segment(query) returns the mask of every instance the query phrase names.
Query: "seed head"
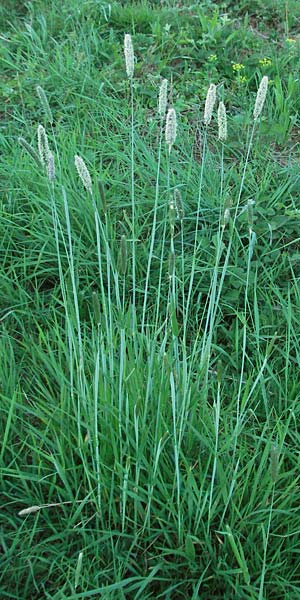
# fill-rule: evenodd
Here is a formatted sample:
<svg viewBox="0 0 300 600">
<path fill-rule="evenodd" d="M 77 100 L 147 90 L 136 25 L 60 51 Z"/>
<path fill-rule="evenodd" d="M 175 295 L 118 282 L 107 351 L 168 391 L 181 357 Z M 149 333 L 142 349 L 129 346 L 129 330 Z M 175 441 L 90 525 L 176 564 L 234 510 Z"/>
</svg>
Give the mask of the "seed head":
<svg viewBox="0 0 300 600">
<path fill-rule="evenodd" d="M 175 188 L 174 193 L 174 201 L 175 205 L 176 213 L 177 218 L 182 222 L 184 218 L 184 210 L 181 193 L 179 189 L 177 188 Z"/>
<path fill-rule="evenodd" d="M 38 148 L 41 164 L 42 162 L 43 166 L 47 166 L 48 162 L 49 153 L 50 153 L 47 135 L 45 130 L 43 126 L 39 124 L 37 132 L 38 140 Z"/>
<path fill-rule="evenodd" d="M 37 93 L 39 97 L 41 104 L 44 110 L 45 114 L 47 118 L 51 125 L 53 122 L 53 117 L 51 109 L 49 105 L 48 100 L 46 94 L 44 90 L 39 84 L 36 88 Z"/>
<path fill-rule="evenodd" d="M 221 225 L 223 229 L 224 230 L 230 219 L 230 208 L 228 207 L 226 207 L 223 214 L 222 221 Z"/>
<path fill-rule="evenodd" d="M 92 183 L 89 171 L 85 164 L 85 163 L 81 157 L 77 155 L 75 155 L 74 159 L 76 168 L 79 176 L 85 188 L 92 194 Z"/>
<path fill-rule="evenodd" d="M 212 114 L 214 107 L 214 106 L 216 99 L 216 88 L 215 84 L 211 84 L 209 87 L 206 98 L 204 114 L 204 124 L 207 126 L 211 122 Z"/>
<path fill-rule="evenodd" d="M 167 104 L 167 97 L 168 81 L 167 79 L 163 79 L 160 86 L 159 92 L 158 109 L 158 114 L 162 119 L 165 115 Z"/>
<path fill-rule="evenodd" d="M 268 76 L 264 76 L 261 81 L 257 92 L 255 106 L 254 105 L 253 116 L 254 120 L 258 120 L 257 119 L 260 115 L 262 111 L 266 97 L 268 86 Z"/>
<path fill-rule="evenodd" d="M 18 141 L 19 143 L 36 162 L 40 167 L 41 165 L 41 163 L 39 155 L 36 151 L 22 136 L 18 137 Z"/>
<path fill-rule="evenodd" d="M 51 151 L 48 155 L 47 172 L 48 178 L 51 183 L 54 182 L 55 178 L 55 166 L 54 157 Z"/>
<path fill-rule="evenodd" d="M 222 101 L 219 103 L 218 112 L 218 136 L 219 140 L 224 141 L 226 141 L 227 137 L 227 120 L 226 109 L 224 104 Z"/>
<path fill-rule="evenodd" d="M 124 41 L 124 48 L 125 60 L 126 72 L 129 79 L 133 78 L 134 70 L 134 53 L 131 35 L 129 34 L 125 34 Z"/>
<path fill-rule="evenodd" d="M 23 509 L 17 514 L 20 516 L 25 516 L 25 515 L 37 512 L 41 509 L 41 507 L 36 505 L 33 505 L 33 506 Z"/>
<path fill-rule="evenodd" d="M 168 111 L 166 119 L 165 138 L 167 145 L 168 143 L 169 149 L 169 153 L 176 139 L 177 125 L 176 113 L 174 108 L 170 108 Z"/>
<path fill-rule="evenodd" d="M 202 133 L 200 128 L 198 124 L 195 131 L 193 150 L 193 154 L 196 161 L 201 162 L 202 154 L 202 145 L 203 147 Z"/>
</svg>

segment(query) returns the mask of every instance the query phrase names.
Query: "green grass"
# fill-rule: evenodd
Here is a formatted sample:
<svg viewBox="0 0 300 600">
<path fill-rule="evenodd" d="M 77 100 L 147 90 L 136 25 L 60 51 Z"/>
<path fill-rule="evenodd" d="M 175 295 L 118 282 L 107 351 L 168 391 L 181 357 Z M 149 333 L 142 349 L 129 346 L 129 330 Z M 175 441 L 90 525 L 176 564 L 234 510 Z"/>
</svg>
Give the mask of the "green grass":
<svg viewBox="0 0 300 600">
<path fill-rule="evenodd" d="M 1 598 L 62 600 L 67 598 L 142 599 L 155 598 L 298 599 L 300 591 L 299 552 L 299 346 L 300 322 L 299 264 L 299 65 L 298 14 L 296 2 L 204 2 L 61 2 L 39 0 L 31 4 L 13 3 L 1 8 L 2 105 L 1 109 L 0 328 L 1 464 Z M 176 141 L 169 154 L 164 138 L 164 124 L 157 115 L 157 98 L 162 77 L 169 80 L 168 106 L 176 108 L 178 127 Z M 50 183 L 44 170 L 17 141 L 20 136 L 37 150 L 37 125 L 44 125 L 56 166 L 56 180 Z M 217 97 L 227 105 L 228 137 L 223 146 L 218 139 L 216 108 L 207 130 L 202 121 L 208 85 L 217 83 Z M 124 33 L 132 33 L 136 60 L 133 84 L 133 121 L 130 85 L 126 77 L 123 48 Z M 265 74 L 270 81 L 266 102 L 249 146 L 257 87 Z M 92 190 L 85 189 L 74 166 L 74 154 L 82 157 L 91 174 Z M 48 114 L 35 91 L 38 84 L 45 90 L 53 118 Z"/>
</svg>

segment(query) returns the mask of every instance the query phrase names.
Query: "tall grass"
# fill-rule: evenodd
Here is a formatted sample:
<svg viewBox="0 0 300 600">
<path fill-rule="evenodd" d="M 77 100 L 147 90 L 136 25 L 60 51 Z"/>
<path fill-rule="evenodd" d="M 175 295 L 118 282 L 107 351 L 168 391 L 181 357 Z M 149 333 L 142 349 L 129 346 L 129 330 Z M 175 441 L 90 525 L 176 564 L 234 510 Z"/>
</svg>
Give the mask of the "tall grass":
<svg viewBox="0 0 300 600">
<path fill-rule="evenodd" d="M 39 129 L 39 155 L 22 134 L 19 142 L 28 155 L 21 158 L 32 175 L 35 158 L 33 208 L 46 225 L 42 232 L 38 220 L 25 226 L 47 253 L 49 264 L 40 269 L 40 256 L 31 244 L 25 258 L 4 257 L 3 288 L 12 302 L 11 278 L 17 290 L 16 307 L 4 313 L 1 346 L 4 406 L 7 415 L 1 455 L 5 458 L 5 496 L 9 525 L 3 540 L 5 574 L 13 579 L 13 597 L 86 598 L 211 597 L 280 598 L 290 577 L 289 595 L 296 598 L 297 576 L 289 567 L 287 558 L 297 554 L 295 540 L 286 550 L 286 539 L 294 540 L 300 519 L 295 515 L 297 485 L 286 468 L 286 484 L 278 473 L 278 458 L 289 439 L 295 413 L 272 406 L 269 399 L 284 392 L 277 366 L 282 364 L 280 352 L 274 357 L 277 336 L 296 349 L 297 335 L 291 324 L 300 307 L 295 283 L 285 322 L 290 324 L 275 334 L 275 323 L 266 323 L 258 305 L 260 266 L 252 267 L 256 240 L 252 204 L 246 201 L 255 136 L 266 95 L 266 78 L 260 83 L 245 146 L 236 169 L 229 169 L 229 139 L 232 126 L 228 110 L 228 133 L 215 136 L 213 114 L 217 89 L 212 83 L 207 93 L 203 119 L 203 148 L 200 166 L 180 148 L 189 142 L 178 110 L 167 106 L 166 82 L 160 90 L 158 118 L 143 138 L 140 134 L 140 114 L 135 116 L 132 39 L 125 36 L 126 70 L 130 87 L 130 127 L 110 115 L 111 100 L 107 98 L 110 148 L 118 147 L 120 132 L 130 138 L 129 150 L 115 151 L 118 166 L 113 177 L 121 176 L 121 165 L 126 165 L 121 200 L 101 187 L 98 196 L 99 165 L 87 143 L 85 163 L 73 141 L 62 143 L 59 126 L 50 128 L 49 143 L 45 128 Z M 35 281 L 48 282 L 52 275 L 51 290 L 34 287 L 36 311 L 29 317 L 25 309 Z M 230 294 L 235 266 L 241 269 L 243 290 L 235 301 Z M 45 91 L 39 86 L 39 96 L 51 127 L 54 121 Z M 208 199 L 213 172 L 217 182 L 213 203 Z M 243 238 L 243 214 L 248 213 L 248 239 Z M 12 585 L 8 578 L 3 584 L 5 598 L 11 593 Z M 12 333 L 13 319 L 20 319 L 20 331 Z M 55 176 L 51 143 L 59 166 Z M 11 237 L 21 235 L 17 219 Z M 295 457 L 289 449 L 288 462 L 295 468 Z M 287 517 L 284 532 L 280 523 L 283 512 Z M 286 581 L 276 572 L 280 564 Z M 131 244 L 123 232 L 130 229 Z M 272 476 L 268 473 L 270 450 Z"/>
</svg>

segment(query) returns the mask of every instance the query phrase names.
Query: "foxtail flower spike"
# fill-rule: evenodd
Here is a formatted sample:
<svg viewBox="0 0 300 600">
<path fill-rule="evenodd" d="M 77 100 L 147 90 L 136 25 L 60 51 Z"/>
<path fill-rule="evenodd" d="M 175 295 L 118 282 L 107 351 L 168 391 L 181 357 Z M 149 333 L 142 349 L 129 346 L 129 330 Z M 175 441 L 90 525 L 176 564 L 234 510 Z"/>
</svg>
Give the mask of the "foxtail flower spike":
<svg viewBox="0 0 300 600">
<path fill-rule="evenodd" d="M 126 72 L 129 79 L 133 78 L 134 70 L 134 53 L 131 35 L 129 34 L 125 34 L 124 41 L 124 50 L 125 60 Z"/>
<path fill-rule="evenodd" d="M 209 87 L 206 98 L 204 113 L 204 125 L 207 126 L 211 121 L 213 111 L 216 99 L 216 85 L 212 83 Z"/>
<path fill-rule="evenodd" d="M 218 112 L 218 137 L 220 141 L 226 141 L 227 137 L 227 122 L 226 109 L 224 104 L 222 101 L 219 103 Z"/>
<path fill-rule="evenodd" d="M 84 186 L 89 192 L 91 195 L 92 193 L 92 183 L 89 171 L 85 164 L 85 163 L 81 157 L 77 155 L 75 155 L 74 162 L 75 160 L 75 165 L 79 176 Z"/>
<path fill-rule="evenodd" d="M 165 115 L 166 110 L 167 106 L 167 95 L 168 81 L 167 79 L 163 79 L 160 86 L 159 92 L 158 109 L 158 114 L 162 119 Z"/>
<path fill-rule="evenodd" d="M 254 105 L 253 116 L 254 120 L 257 120 L 261 113 L 265 102 L 268 86 L 268 76 L 264 76 L 261 81 L 257 92 L 255 106 Z"/>
<path fill-rule="evenodd" d="M 165 138 L 166 142 L 169 147 L 169 153 L 176 139 L 177 127 L 177 122 L 176 113 L 174 108 L 170 108 L 168 111 L 166 119 Z"/>
<path fill-rule="evenodd" d="M 39 124 L 37 132 L 38 140 L 38 148 L 40 159 L 41 162 L 43 166 L 47 166 L 48 162 L 49 153 L 50 153 L 47 135 L 45 130 L 43 126 Z"/>
<path fill-rule="evenodd" d="M 55 166 L 54 157 L 52 153 L 53 152 L 49 152 L 48 157 L 47 168 L 47 172 L 48 178 L 51 183 L 53 183 L 55 179 Z"/>
</svg>

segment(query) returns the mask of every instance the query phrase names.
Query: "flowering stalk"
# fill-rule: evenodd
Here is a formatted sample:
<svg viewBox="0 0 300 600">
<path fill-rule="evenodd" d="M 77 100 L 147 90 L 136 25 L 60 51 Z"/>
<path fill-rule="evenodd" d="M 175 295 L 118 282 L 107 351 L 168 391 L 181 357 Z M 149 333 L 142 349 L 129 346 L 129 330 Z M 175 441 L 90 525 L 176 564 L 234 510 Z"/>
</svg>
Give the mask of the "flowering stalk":
<svg viewBox="0 0 300 600">
<path fill-rule="evenodd" d="M 210 124 L 214 107 L 216 99 L 216 88 L 215 84 L 211 84 L 209 87 L 206 98 L 204 113 L 204 125 L 207 126 Z"/>
<path fill-rule="evenodd" d="M 86 165 L 84 161 L 80 156 L 76 155 L 75 154 L 74 160 L 77 171 L 80 178 L 84 186 L 91 195 L 92 195 L 92 183 L 90 174 Z"/>
<path fill-rule="evenodd" d="M 126 72 L 129 79 L 132 79 L 134 72 L 134 53 L 131 35 L 129 34 L 125 34 L 124 39 L 124 48 L 125 62 Z"/>
<path fill-rule="evenodd" d="M 160 126 L 159 143 L 157 165 L 156 182 L 155 189 L 154 212 L 151 235 L 150 247 L 147 268 L 145 287 L 144 296 L 143 309 L 142 324 L 141 331 L 144 332 L 145 319 L 146 315 L 147 301 L 150 272 L 155 240 L 157 213 L 159 194 L 159 181 L 161 161 L 161 155 L 163 131 L 163 120 L 165 116 L 167 101 L 167 90 L 168 82 L 165 78 L 160 86 L 158 104 L 158 114 L 160 118 Z"/>
<path fill-rule="evenodd" d="M 165 115 L 167 106 L 167 99 L 168 81 L 167 79 L 163 79 L 161 83 L 159 91 L 158 108 L 158 113 L 161 119 L 163 119 Z"/>
<path fill-rule="evenodd" d="M 253 115 L 254 120 L 249 139 L 245 161 L 239 190 L 234 213 L 232 227 L 234 228 L 238 214 L 241 197 L 244 187 L 246 172 L 249 161 L 257 119 L 261 113 L 266 97 L 268 82 L 268 77 L 264 76 L 261 81 L 260 85 L 257 92 Z M 233 238 L 231 235 L 228 245 L 219 286 L 219 288 L 216 306 L 218 305 L 227 269 Z M 215 310 L 215 315 L 216 313 L 217 307 Z"/>
<path fill-rule="evenodd" d="M 131 110 L 131 195 L 132 217 L 132 333 L 135 334 L 136 312 L 136 266 L 135 237 L 136 233 L 135 220 L 135 199 L 134 176 L 134 110 L 133 87 L 134 63 L 134 53 L 131 35 L 129 34 L 125 34 L 124 41 L 124 46 L 125 64 L 127 76 L 130 82 Z"/>
<path fill-rule="evenodd" d="M 221 101 L 218 108 L 218 139 L 222 142 L 221 151 L 221 182 L 220 197 L 222 201 L 223 192 L 224 172 L 224 143 L 227 139 L 227 118 L 225 104 Z M 222 209 L 222 202 L 220 202 L 220 212 Z M 219 223 L 222 222 L 220 218 Z M 220 214 L 221 216 L 221 211 Z"/>
<path fill-rule="evenodd" d="M 167 144 L 169 148 L 169 155 L 172 147 L 175 142 L 177 133 L 177 122 L 176 113 L 174 108 L 170 108 L 168 111 L 166 119 L 165 138 Z"/>
<path fill-rule="evenodd" d="M 36 86 L 36 91 L 38 96 L 46 118 L 50 125 L 56 153 L 56 155 L 59 167 L 60 169 L 60 164 L 58 148 L 54 129 L 53 125 L 54 121 L 53 115 L 50 107 L 46 93 L 43 88 L 39 85 Z M 47 165 L 47 160 L 46 163 Z"/>
<path fill-rule="evenodd" d="M 50 153 L 47 135 L 45 130 L 43 126 L 39 125 L 37 130 L 38 142 L 38 149 L 40 160 L 43 166 L 46 166 L 48 163 L 49 151 Z"/>
<path fill-rule="evenodd" d="M 262 111 L 265 102 L 268 86 L 268 76 L 264 76 L 261 81 L 257 92 L 255 104 L 253 112 L 253 116 L 255 122 L 256 121 L 260 115 Z"/>
<path fill-rule="evenodd" d="M 258 117 L 261 113 L 266 97 L 268 78 L 264 77 L 260 85 L 257 93 L 255 105 L 253 113 L 254 121 L 249 138 L 247 152 L 244 164 L 243 171 L 232 224 L 232 234 L 229 240 L 219 283 L 217 296 L 211 318 L 211 332 L 214 324 L 226 274 L 233 240 L 233 233 L 238 214 L 242 192 L 244 188 L 244 183 L 252 146 L 255 127 Z M 251 260 L 256 240 L 256 236 L 252 229 L 252 207 L 248 207 L 249 231 L 249 240 L 246 281 L 244 303 L 244 322 L 243 335 L 242 358 L 241 372 L 237 397 L 237 404 L 236 425 L 234 435 L 234 445 L 232 462 L 234 463 L 241 420 L 241 409 L 240 405 L 242 395 L 243 377 L 246 354 L 246 346 L 247 326 L 246 322 L 248 302 L 248 292 Z M 209 361 L 210 347 L 211 339 L 206 343 L 204 338 L 201 356 L 202 367 L 205 361 Z"/>
<path fill-rule="evenodd" d="M 167 164 L 167 193 L 169 196 L 170 186 L 170 158 L 171 150 L 175 142 L 177 133 L 177 121 L 176 112 L 174 108 L 170 108 L 167 113 L 165 131 L 165 140 L 168 147 Z M 162 281 L 163 263 L 163 257 L 164 253 L 166 230 L 166 226 L 167 220 L 165 217 L 164 222 L 164 226 L 162 240 L 162 246 L 160 264 L 159 278 L 157 298 L 156 305 L 156 311 L 155 330 L 157 329 L 159 317 L 160 303 L 160 294 Z"/>
<path fill-rule="evenodd" d="M 226 109 L 224 104 L 222 101 L 219 103 L 218 112 L 218 139 L 223 142 L 226 141 L 227 137 L 227 120 Z"/>
<path fill-rule="evenodd" d="M 48 156 L 47 171 L 47 175 L 50 183 L 53 183 L 55 179 L 55 164 L 54 157 L 52 153 L 53 152 L 49 152 Z"/>
</svg>

